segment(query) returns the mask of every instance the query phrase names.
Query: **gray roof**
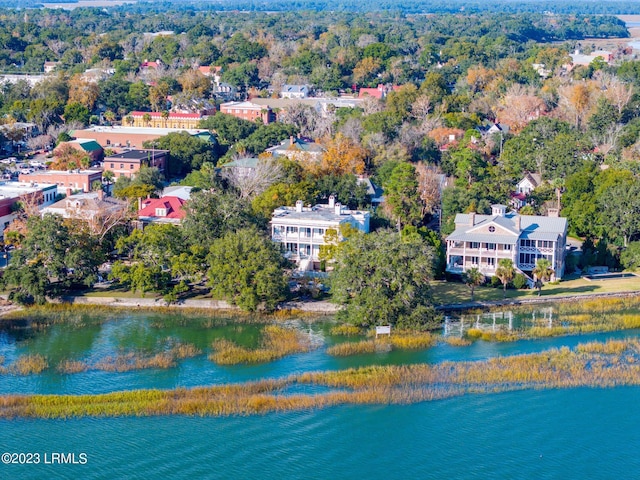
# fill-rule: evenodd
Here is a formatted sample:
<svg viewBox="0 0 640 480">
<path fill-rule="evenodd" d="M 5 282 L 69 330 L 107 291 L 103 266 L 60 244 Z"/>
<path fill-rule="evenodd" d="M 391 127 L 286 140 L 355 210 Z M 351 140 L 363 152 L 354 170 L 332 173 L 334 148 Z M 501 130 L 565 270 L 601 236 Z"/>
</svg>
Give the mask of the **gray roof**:
<svg viewBox="0 0 640 480">
<path fill-rule="evenodd" d="M 343 208 L 340 214 L 336 214 L 335 208 L 331 208 L 327 205 L 317 205 L 311 208 L 306 207 L 300 212 L 296 211 L 296 207 L 280 207 L 273 211 L 272 222 L 281 223 L 291 221 L 295 223 L 299 221 L 326 222 L 339 223 L 352 218 L 369 215 L 368 211 L 349 210 Z"/>
<path fill-rule="evenodd" d="M 471 214 L 457 214 L 455 220 L 456 230 L 446 239 L 464 241 L 474 241 L 496 243 L 515 243 L 517 238 L 521 238 L 541 240 L 555 240 L 566 233 L 567 227 L 567 218 L 555 217 L 520 215 L 514 212 L 509 212 L 505 216 L 493 215 L 475 215 L 475 224 L 470 226 Z M 471 230 L 487 224 L 496 224 L 514 233 L 513 237 L 506 235 L 476 234 Z M 515 218 L 519 216 L 520 220 L 520 231 L 516 227 Z"/>
</svg>

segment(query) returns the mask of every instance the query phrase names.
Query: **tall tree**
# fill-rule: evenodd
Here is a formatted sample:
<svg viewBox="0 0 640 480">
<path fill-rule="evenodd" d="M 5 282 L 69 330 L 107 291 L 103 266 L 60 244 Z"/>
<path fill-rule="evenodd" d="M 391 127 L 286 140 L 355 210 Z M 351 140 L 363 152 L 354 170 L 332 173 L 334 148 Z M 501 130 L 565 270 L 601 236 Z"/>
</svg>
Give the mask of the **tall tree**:
<svg viewBox="0 0 640 480">
<path fill-rule="evenodd" d="M 254 311 L 262 307 L 271 310 L 275 308 L 278 302 L 284 300 L 287 286 L 283 269 L 284 259 L 275 244 L 261 234 L 254 228 L 248 228 L 228 233 L 212 243 L 207 259 L 210 266 L 208 275 L 213 294 L 230 302 L 246 310 Z"/>
<path fill-rule="evenodd" d="M 347 241 L 340 243 L 335 259 L 335 268 L 331 274 L 333 299 L 345 307 L 338 313 L 338 317 L 363 327 L 392 324 L 400 328 L 433 328 L 439 321 L 431 303 L 430 281 L 433 277 L 433 249 L 417 235 L 401 238 L 400 234 L 389 230 L 383 230 L 368 234 L 352 234 Z"/>
<path fill-rule="evenodd" d="M 422 219 L 422 208 L 418 188 L 418 181 L 416 177 L 415 167 L 408 163 L 402 162 L 395 167 L 388 181 L 384 186 L 385 192 L 385 201 L 384 205 L 385 211 L 396 224 L 399 233 L 405 225 L 417 225 Z"/>
</svg>

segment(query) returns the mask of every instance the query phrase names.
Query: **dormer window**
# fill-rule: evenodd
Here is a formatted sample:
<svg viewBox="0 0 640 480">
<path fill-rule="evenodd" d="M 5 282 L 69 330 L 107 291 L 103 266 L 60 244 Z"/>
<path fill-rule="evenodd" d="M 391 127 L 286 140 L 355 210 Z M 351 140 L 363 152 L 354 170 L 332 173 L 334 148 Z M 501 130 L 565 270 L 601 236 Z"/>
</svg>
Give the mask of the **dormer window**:
<svg viewBox="0 0 640 480">
<path fill-rule="evenodd" d="M 489 226 L 488 229 L 489 232 L 494 233 L 495 231 L 495 226 Z"/>
<path fill-rule="evenodd" d="M 166 217 L 167 213 L 167 209 L 165 208 L 156 208 L 155 211 L 155 216 L 160 217 Z"/>
</svg>

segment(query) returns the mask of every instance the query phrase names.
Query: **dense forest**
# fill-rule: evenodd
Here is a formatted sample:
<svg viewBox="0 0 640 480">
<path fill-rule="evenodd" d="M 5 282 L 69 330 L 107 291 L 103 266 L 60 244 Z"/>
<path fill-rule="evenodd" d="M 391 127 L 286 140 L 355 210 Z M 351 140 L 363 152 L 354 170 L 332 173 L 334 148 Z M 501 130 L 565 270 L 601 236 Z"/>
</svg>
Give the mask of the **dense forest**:
<svg viewBox="0 0 640 480">
<path fill-rule="evenodd" d="M 359 0 L 313 0 L 309 1 L 291 0 L 213 0 L 198 2 L 191 0 L 153 2 L 143 1 L 136 3 L 136 11 L 145 13 L 172 10 L 179 8 L 183 10 L 242 11 L 259 11 L 266 12 L 309 11 L 353 12 L 372 11 L 394 11 L 406 13 L 427 13 L 438 14 L 463 12 L 467 13 L 488 12 L 514 13 L 521 12 L 550 12 L 556 14 L 640 14 L 640 4 L 635 0 L 630 1 L 608 0 L 603 1 L 587 0 L 583 1 L 573 0 L 556 1 L 546 0 L 530 0 L 526 1 L 506 0 L 498 0 L 491 2 L 476 0 L 453 0 L 448 2 L 428 1 L 410 1 L 388 0 L 372 3 Z M 0 7 L 13 8 L 39 8 L 44 2 L 33 0 L 20 0 L 16 2 L 1 0 Z M 73 0 L 55 3 L 64 3 L 75 4 Z"/>
</svg>

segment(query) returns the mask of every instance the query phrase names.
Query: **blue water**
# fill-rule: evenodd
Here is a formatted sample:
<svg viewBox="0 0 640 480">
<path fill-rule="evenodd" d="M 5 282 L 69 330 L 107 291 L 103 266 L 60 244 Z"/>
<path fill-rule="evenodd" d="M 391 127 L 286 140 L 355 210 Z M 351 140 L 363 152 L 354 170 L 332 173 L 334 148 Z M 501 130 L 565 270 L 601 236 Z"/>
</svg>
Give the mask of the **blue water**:
<svg viewBox="0 0 640 480">
<path fill-rule="evenodd" d="M 635 411 L 640 395 L 640 388 L 619 388 L 610 390 L 591 389 L 532 391 L 473 396 L 407 406 L 349 407 L 252 417 L 214 418 L 163 417 L 157 418 L 84 419 L 62 421 L 24 420 L 0 421 L 0 444 L 3 451 L 87 453 L 87 465 L 0 465 L 0 478 L 38 479 L 53 478 L 113 479 L 117 478 L 234 479 L 262 478 L 297 479 L 367 478 L 374 479 L 428 478 L 433 479 L 628 479 L 640 476 L 640 418 Z"/>
<path fill-rule="evenodd" d="M 353 406 L 250 417 L 209 418 L 173 417 L 48 420 L 0 420 L 0 453 L 38 453 L 40 464 L 0 464 L 0 479 L 210 479 L 276 478 L 280 479 L 423 479 L 623 479 L 640 477 L 640 415 L 635 414 L 640 398 L 640 387 L 608 389 L 535 390 L 477 395 L 404 406 Z M 309 329 L 326 343 L 310 353 L 295 355 L 266 365 L 221 367 L 206 359 L 206 345 L 218 335 L 241 335 L 249 343 L 256 327 L 246 326 L 237 331 L 226 327 L 207 328 L 194 324 L 155 328 L 152 320 L 136 315 L 78 329 L 60 324 L 39 332 L 0 331 L 0 356 L 6 356 L 5 365 L 21 353 L 43 353 L 49 358 L 94 358 L 127 347 L 151 347 L 168 336 L 201 344 L 203 355 L 180 362 L 176 368 L 119 373 L 97 372 L 63 375 L 51 369 L 37 376 L 0 375 L 0 393 L 92 393 L 137 388 L 170 388 L 283 376 L 304 371 L 337 369 L 360 365 L 473 360 L 538 351 L 596 340 L 639 335 L 633 331 L 496 344 L 479 341 L 468 347 L 452 347 L 445 344 L 420 352 L 395 352 L 338 359 L 326 355 L 325 346 L 335 340 L 326 335 L 326 325 L 299 323 L 300 328 Z M 53 453 L 75 454 L 77 462 L 86 455 L 86 464 L 52 465 Z"/>
</svg>

